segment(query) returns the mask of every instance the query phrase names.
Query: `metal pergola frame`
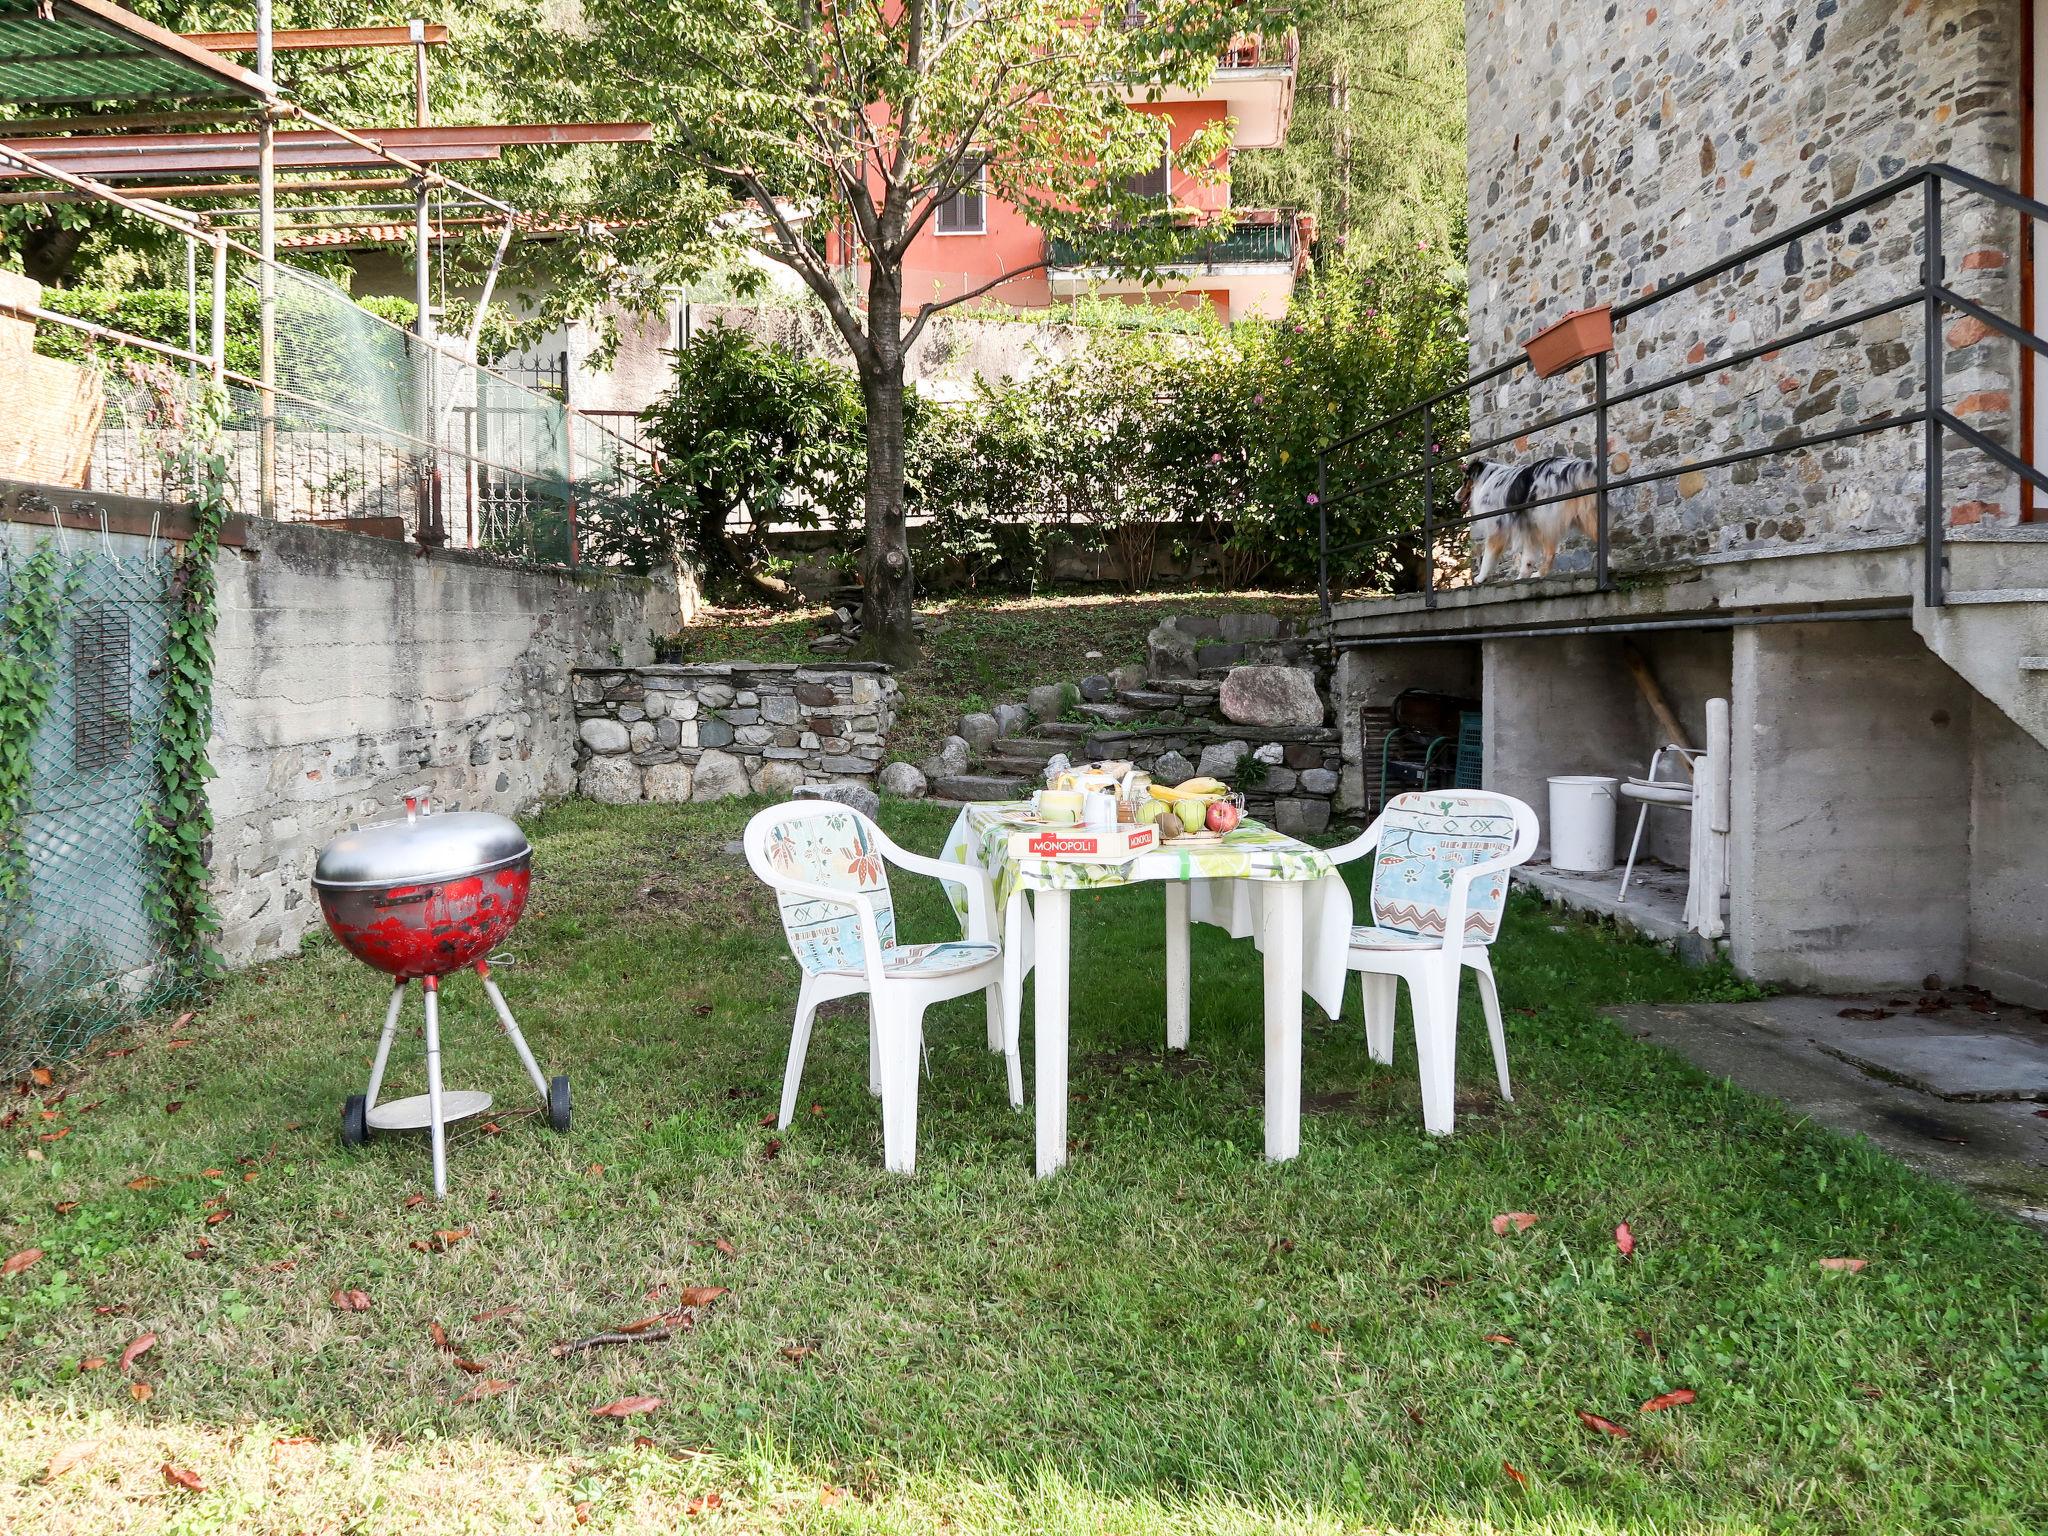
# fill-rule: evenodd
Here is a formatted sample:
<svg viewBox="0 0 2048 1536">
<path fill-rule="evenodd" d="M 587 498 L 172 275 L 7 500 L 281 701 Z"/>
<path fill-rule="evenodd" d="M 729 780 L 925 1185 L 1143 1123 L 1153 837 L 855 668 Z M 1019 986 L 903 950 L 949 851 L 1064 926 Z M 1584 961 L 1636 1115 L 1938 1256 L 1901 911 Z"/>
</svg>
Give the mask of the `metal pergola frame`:
<svg viewBox="0 0 2048 1536">
<path fill-rule="evenodd" d="M 272 0 L 256 0 L 253 31 L 177 34 L 105 0 L 0 0 L 0 104 L 41 108 L 139 102 L 151 110 L 0 122 L 0 205 L 105 201 L 185 233 L 191 353 L 197 355 L 197 242 L 213 248 L 213 367 L 219 378 L 227 250 L 235 244 L 222 218 L 255 212 L 260 300 L 261 498 L 266 516 L 276 506 L 277 194 L 410 189 L 415 259 L 416 335 L 435 347 L 432 262 L 437 226 L 447 224 L 451 206 L 469 215 L 457 223 L 502 226 L 464 349 L 473 365 L 484 315 L 521 216 L 514 206 L 457 180 L 438 167 L 451 162 L 495 159 L 510 145 L 650 142 L 647 124 L 544 124 L 433 126 L 428 115 L 428 52 L 449 40 L 449 28 L 417 19 L 402 25 L 278 30 L 272 25 Z M 277 51 L 405 47 L 414 50 L 414 124 L 360 132 L 328 121 L 287 99 L 273 78 Z M 257 207 L 195 213 L 167 206 L 173 200 L 245 199 L 253 195 Z M 323 227 L 368 229 L 391 220 L 357 215 Z M 279 169 L 318 175 L 341 172 L 334 179 L 279 182 Z M 186 132 L 241 118 L 254 128 Z M 225 57 L 226 52 L 254 53 L 253 70 Z M 440 530 L 438 483 L 430 523 Z M 433 422 L 437 404 L 428 398 L 425 421 Z M 55 184 L 16 190 L 15 182 Z"/>
</svg>

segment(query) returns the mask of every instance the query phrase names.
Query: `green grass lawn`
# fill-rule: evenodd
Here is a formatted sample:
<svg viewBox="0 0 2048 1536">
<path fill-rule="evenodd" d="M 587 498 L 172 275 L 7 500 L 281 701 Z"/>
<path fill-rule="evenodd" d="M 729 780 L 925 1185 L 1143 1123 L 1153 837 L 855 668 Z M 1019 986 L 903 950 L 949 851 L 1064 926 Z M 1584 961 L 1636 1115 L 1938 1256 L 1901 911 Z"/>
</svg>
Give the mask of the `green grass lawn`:
<svg viewBox="0 0 2048 1536">
<path fill-rule="evenodd" d="M 1810 1128 L 1621 1034 L 1601 1005 L 1708 995 L 1731 981 L 1520 902 L 1497 953 L 1518 1088 L 1513 1106 L 1492 1095 L 1482 1030 L 1466 1030 L 1457 1137 L 1426 1137 L 1406 1037 L 1391 1070 L 1365 1059 L 1354 990 L 1339 1024 L 1310 1009 L 1302 1157 L 1277 1168 L 1261 1160 L 1260 966 L 1250 948 L 1197 928 L 1193 1051 L 1165 1058 L 1159 887 L 1086 894 L 1075 905 L 1073 1162 L 1050 1182 L 1031 1178 L 1031 1118 L 1008 1109 L 977 999 L 934 1010 L 917 1175 L 884 1174 L 860 1014 L 845 1005 L 820 1022 L 799 1122 L 779 1141 L 760 1121 L 773 1110 L 797 980 L 764 895 L 725 846 L 749 808 L 566 805 L 536 818 L 536 904 L 499 972 L 545 1067 L 575 1075 L 577 1124 L 565 1139 L 523 1113 L 458 1137 L 447 1206 L 412 1202 L 429 1178 L 423 1141 L 337 1145 L 340 1101 L 361 1089 L 384 995 L 377 978 L 331 945 L 233 978 L 195 1019 L 114 1034 L 51 1085 L 12 1099 L 0 1188 L 0 1254 L 41 1247 L 44 1259 L 0 1284 L 0 1529 L 414 1533 L 637 1529 L 1186 1532 L 2040 1531 L 2048 1521 L 2040 1240 L 1868 1149 Z M 448 1079 L 522 1108 L 529 1093 L 471 981 L 449 984 Z M 727 1288 L 673 1337 L 554 1355 L 549 1347 L 663 1312 L 687 1286 Z M 945 936 L 949 919 L 936 885 L 899 880 L 908 938 Z M 885 817 L 909 846 L 936 852 L 950 812 L 898 804 Z M 662 1404 L 619 1421 L 590 1410 L 635 1394 Z M 117 1357 L 145 1331 L 157 1341 L 124 1375 Z M 1541 1220 L 1499 1237 L 1490 1218 L 1521 1210 Z M 1659 1413 L 1639 1405 L 1680 1388 L 1697 1400 Z M 416 1047 L 391 1087 L 417 1092 Z"/>
<path fill-rule="evenodd" d="M 1040 683 L 1068 680 L 1146 660 L 1145 635 L 1170 615 L 1257 612 L 1300 620 L 1315 612 L 1315 598 L 1297 593 L 1155 593 L 1138 598 L 1110 591 L 1077 594 L 960 596 L 918 602 L 930 625 L 921 665 L 898 674 L 903 687 L 897 722 L 890 734 L 892 755 L 915 761 L 935 752 L 962 712 L 981 708 Z M 711 610 L 672 639 L 681 659 L 693 662 L 728 660 L 826 662 L 807 648 L 826 609 L 783 610 L 759 608 Z"/>
</svg>

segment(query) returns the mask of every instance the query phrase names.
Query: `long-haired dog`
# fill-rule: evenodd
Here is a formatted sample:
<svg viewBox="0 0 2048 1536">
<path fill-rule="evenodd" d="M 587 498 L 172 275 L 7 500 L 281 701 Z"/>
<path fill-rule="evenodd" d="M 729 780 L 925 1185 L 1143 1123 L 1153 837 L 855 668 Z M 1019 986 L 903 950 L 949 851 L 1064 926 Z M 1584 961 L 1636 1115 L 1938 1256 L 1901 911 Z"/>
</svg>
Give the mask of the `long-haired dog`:
<svg viewBox="0 0 2048 1536">
<path fill-rule="evenodd" d="M 1553 569 L 1559 545 L 1574 526 L 1590 538 L 1597 538 L 1597 510 L 1593 495 L 1597 469 L 1591 460 L 1569 456 L 1548 456 L 1520 465 L 1482 459 L 1468 460 L 1457 500 L 1462 513 L 1473 520 L 1468 527 L 1477 583 L 1485 583 L 1506 554 L 1514 554 L 1518 576 L 1546 575 Z"/>
</svg>

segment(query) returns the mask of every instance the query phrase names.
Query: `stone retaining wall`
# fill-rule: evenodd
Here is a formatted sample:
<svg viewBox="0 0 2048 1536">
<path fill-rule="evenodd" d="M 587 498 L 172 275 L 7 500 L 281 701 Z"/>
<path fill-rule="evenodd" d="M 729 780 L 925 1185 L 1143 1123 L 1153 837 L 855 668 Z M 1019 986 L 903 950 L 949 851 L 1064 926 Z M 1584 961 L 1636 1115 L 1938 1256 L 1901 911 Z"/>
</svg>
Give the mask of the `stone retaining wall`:
<svg viewBox="0 0 2048 1536">
<path fill-rule="evenodd" d="M 898 685 L 886 665 L 871 662 L 812 665 L 733 663 L 577 670 L 572 679 L 578 724 L 578 792 L 587 798 L 608 802 L 712 800 L 755 792 L 787 795 L 800 785 L 868 779 L 878 771 L 897 708 Z"/>
</svg>

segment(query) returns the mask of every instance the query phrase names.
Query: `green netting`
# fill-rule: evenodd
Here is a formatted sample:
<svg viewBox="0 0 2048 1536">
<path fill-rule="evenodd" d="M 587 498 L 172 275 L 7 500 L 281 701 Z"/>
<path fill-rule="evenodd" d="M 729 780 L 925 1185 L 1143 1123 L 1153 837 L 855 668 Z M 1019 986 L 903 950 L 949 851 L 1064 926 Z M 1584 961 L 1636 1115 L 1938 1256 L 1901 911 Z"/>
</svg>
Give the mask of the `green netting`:
<svg viewBox="0 0 2048 1536">
<path fill-rule="evenodd" d="M 119 14 L 88 17 L 62 5 L 46 16 L 37 0 L 0 0 L 0 100 L 26 106 L 226 97 L 255 98 L 261 94 L 237 68 L 231 73 L 154 41 L 139 30 L 140 20 Z"/>
<path fill-rule="evenodd" d="M 0 1079 L 67 1058 L 98 1033 L 162 1004 L 180 985 L 179 969 L 166 958 L 146 902 L 150 863 L 137 822 L 154 776 L 172 556 L 168 546 L 151 540 L 0 523 L 0 613 L 13 610 L 31 583 L 59 595 L 55 644 L 33 656 L 15 626 L 0 626 L 7 663 L 41 670 L 49 685 L 48 701 L 27 740 L 29 769 L 25 793 L 15 805 L 0 804 Z"/>
</svg>

